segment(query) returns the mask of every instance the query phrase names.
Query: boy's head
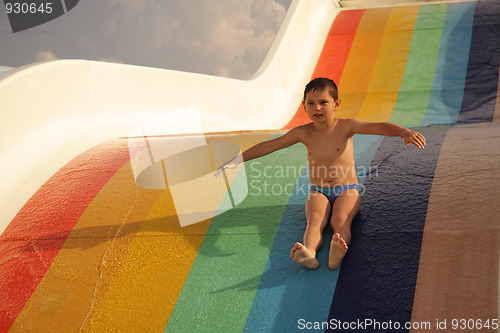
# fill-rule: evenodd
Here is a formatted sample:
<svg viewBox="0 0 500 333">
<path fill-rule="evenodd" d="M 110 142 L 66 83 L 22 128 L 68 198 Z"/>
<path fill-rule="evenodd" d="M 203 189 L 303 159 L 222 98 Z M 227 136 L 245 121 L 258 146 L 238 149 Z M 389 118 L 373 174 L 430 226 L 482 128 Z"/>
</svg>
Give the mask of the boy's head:
<svg viewBox="0 0 500 333">
<path fill-rule="evenodd" d="M 308 93 L 316 91 L 322 91 L 326 89 L 330 92 L 329 93 L 334 100 L 335 101 L 337 101 L 338 97 L 338 90 L 337 86 L 334 82 L 333 80 L 326 78 L 315 78 L 308 83 L 305 88 L 303 100 L 305 101 Z"/>
</svg>

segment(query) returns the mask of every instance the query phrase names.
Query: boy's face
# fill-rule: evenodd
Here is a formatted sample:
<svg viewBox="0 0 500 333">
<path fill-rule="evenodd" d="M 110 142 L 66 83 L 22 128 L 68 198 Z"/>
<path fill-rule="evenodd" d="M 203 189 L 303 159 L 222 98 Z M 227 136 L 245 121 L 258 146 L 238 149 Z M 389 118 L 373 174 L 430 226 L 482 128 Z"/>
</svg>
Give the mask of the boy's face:
<svg viewBox="0 0 500 333">
<path fill-rule="evenodd" d="M 327 89 L 319 90 L 312 91 L 306 94 L 305 102 L 304 100 L 303 104 L 306 112 L 310 119 L 314 122 L 322 122 L 331 120 L 334 116 L 335 111 L 337 110 L 340 104 L 340 99 L 334 100 Z"/>
</svg>

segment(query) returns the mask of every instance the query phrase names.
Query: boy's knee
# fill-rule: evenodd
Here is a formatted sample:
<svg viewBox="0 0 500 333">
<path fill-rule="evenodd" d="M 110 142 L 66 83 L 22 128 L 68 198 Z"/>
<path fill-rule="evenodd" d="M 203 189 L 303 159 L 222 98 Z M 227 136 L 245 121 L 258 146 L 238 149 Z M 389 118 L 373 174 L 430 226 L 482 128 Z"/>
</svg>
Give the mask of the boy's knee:
<svg viewBox="0 0 500 333">
<path fill-rule="evenodd" d="M 341 227 L 345 225 L 345 224 L 349 222 L 349 215 L 347 214 L 341 213 L 337 213 L 331 216 L 331 225 L 334 229 L 337 227 Z"/>
<path fill-rule="evenodd" d="M 323 221 L 324 217 L 322 214 L 317 213 L 313 212 L 308 215 L 307 220 L 308 224 L 316 224 L 321 225 Z"/>
</svg>

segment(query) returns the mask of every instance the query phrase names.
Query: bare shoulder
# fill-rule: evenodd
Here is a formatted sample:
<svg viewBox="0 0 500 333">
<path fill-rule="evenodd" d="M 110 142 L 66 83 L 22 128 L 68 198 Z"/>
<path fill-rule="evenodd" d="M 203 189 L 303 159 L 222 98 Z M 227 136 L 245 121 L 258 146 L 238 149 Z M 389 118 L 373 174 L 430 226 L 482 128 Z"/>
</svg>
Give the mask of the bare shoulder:
<svg viewBox="0 0 500 333">
<path fill-rule="evenodd" d="M 285 148 L 292 145 L 297 143 L 302 142 L 303 139 L 305 135 L 304 133 L 304 129 L 300 126 L 292 129 L 280 136 L 267 142 L 273 146 L 275 150 Z"/>
<path fill-rule="evenodd" d="M 301 125 L 294 128 L 294 130 L 298 131 L 299 132 L 305 132 L 309 131 L 314 128 L 313 123 L 306 123 L 308 124 Z"/>
<path fill-rule="evenodd" d="M 308 137 L 307 136 L 313 129 L 313 125 L 312 123 L 308 123 L 310 124 L 301 125 L 294 128 L 288 132 L 298 139 L 298 141 L 302 142 L 304 137 Z"/>
<path fill-rule="evenodd" d="M 360 123 L 360 121 L 356 119 L 350 118 L 347 118 L 343 119 L 338 119 L 338 124 L 341 126 L 355 126 L 355 125 Z"/>
<path fill-rule="evenodd" d="M 352 134 L 356 133 L 356 131 L 362 123 L 362 122 L 356 119 L 348 118 L 344 119 L 338 119 L 338 126 L 342 128 L 348 132 Z"/>
</svg>

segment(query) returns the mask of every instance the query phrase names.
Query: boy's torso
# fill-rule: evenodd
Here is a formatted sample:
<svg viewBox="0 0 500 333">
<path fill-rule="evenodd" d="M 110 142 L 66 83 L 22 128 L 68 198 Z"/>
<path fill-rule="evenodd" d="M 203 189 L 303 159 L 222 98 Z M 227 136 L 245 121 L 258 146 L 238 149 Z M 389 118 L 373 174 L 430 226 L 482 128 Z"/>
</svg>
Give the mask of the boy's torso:
<svg viewBox="0 0 500 333">
<path fill-rule="evenodd" d="M 351 184 L 357 184 L 357 178 L 355 169 L 353 147 L 353 136 L 350 132 L 349 128 L 344 120 L 339 120 L 332 130 L 318 131 L 312 123 L 302 127 L 303 131 L 301 138 L 301 142 L 306 146 L 310 180 L 312 185 L 323 187 L 334 187 Z"/>
</svg>

